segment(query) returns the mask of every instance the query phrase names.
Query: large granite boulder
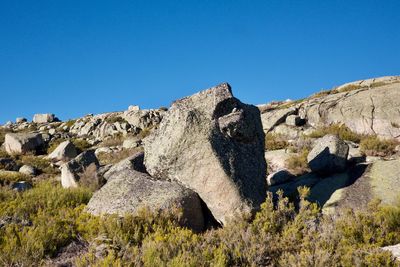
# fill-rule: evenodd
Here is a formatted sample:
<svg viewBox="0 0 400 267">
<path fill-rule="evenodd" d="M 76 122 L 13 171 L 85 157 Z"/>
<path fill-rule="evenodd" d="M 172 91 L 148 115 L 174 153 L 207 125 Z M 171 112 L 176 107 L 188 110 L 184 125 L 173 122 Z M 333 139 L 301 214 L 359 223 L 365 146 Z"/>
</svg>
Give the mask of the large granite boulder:
<svg viewBox="0 0 400 267">
<path fill-rule="evenodd" d="M 166 113 L 157 130 L 144 140 L 145 144 L 145 165 L 148 171 L 153 177 L 175 180 L 197 192 L 201 198 L 206 204 L 215 218 L 223 224 L 238 213 L 255 211 L 265 199 L 266 189 L 266 165 L 264 157 L 264 133 L 262 128 L 259 110 L 254 106 L 244 104 L 237 99 L 233 97 L 230 86 L 225 83 L 191 96 L 175 101 Z"/>
<path fill-rule="evenodd" d="M 323 174 L 330 174 L 344 171 L 346 167 L 348 154 L 349 150 L 349 146 L 345 142 L 334 135 L 327 135 L 317 140 L 315 145 L 309 154 L 307 158 L 310 169 L 315 172 Z"/>
<path fill-rule="evenodd" d="M 5 136 L 4 147 L 8 154 L 17 154 L 34 153 L 41 152 L 44 146 L 44 142 L 41 134 L 37 133 L 7 133 Z"/>
<path fill-rule="evenodd" d="M 163 180 L 155 180 L 142 170 L 143 162 L 143 154 L 139 154 L 130 158 L 130 160 L 124 160 L 119 166 L 119 171 L 112 171 L 109 173 L 108 182 L 99 190 L 92 197 L 87 206 L 87 211 L 95 215 L 110 214 L 117 214 L 124 216 L 126 213 L 135 214 L 142 209 L 147 208 L 154 212 L 169 210 L 176 208 L 181 209 L 182 215 L 181 220 L 181 224 L 196 231 L 202 231 L 204 227 L 204 218 L 203 216 L 201 202 L 197 194 L 191 190 L 184 187 L 176 182 Z M 129 161 L 132 165 L 126 165 Z"/>
<path fill-rule="evenodd" d="M 77 155 L 77 150 L 75 146 L 71 141 L 67 140 L 58 145 L 56 149 L 51 153 L 47 156 L 47 158 L 55 161 L 68 161 L 76 157 Z"/>
</svg>

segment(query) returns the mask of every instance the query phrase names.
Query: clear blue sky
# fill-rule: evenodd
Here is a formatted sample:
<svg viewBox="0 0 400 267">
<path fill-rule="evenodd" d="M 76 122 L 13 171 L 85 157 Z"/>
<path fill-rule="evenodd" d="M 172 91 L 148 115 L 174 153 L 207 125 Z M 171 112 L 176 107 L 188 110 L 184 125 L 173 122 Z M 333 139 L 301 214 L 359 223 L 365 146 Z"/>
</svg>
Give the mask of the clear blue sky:
<svg viewBox="0 0 400 267">
<path fill-rule="evenodd" d="M 54 113 L 62 119 L 78 117 L 88 113 L 98 113 L 125 109 L 131 104 L 137 104 L 145 108 L 168 106 L 174 100 L 225 81 L 232 85 L 235 95 L 244 102 L 258 104 L 273 100 L 301 98 L 324 88 L 328 88 L 350 81 L 371 77 L 400 74 L 400 1 L 369 0 L 359 1 L 287 1 L 279 0 L 247 1 L 190 0 L 178 1 L 128 1 L 42 0 L 38 1 L 0 0 L 0 124 L 21 115 L 31 119 L 34 113 Z"/>
</svg>

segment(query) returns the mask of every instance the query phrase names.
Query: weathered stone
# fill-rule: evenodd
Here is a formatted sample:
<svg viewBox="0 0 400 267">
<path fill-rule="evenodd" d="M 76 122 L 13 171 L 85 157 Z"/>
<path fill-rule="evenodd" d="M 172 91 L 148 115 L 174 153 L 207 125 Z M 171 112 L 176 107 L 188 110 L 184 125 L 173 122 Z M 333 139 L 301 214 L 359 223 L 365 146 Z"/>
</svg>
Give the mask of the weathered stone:
<svg viewBox="0 0 400 267">
<path fill-rule="evenodd" d="M 27 119 L 22 117 L 18 117 L 17 119 L 16 117 L 16 123 L 20 124 L 21 123 L 27 122 Z"/>
<path fill-rule="evenodd" d="M 108 180 L 112 177 L 116 176 L 119 172 L 126 170 L 133 170 L 141 172 L 146 172 L 145 166 L 143 165 L 144 157 L 144 152 L 140 152 L 136 154 L 123 160 L 111 167 L 108 171 L 104 173 L 103 178 L 107 180 Z"/>
<path fill-rule="evenodd" d="M 323 174 L 329 174 L 344 171 L 346 167 L 349 147 L 344 141 L 340 140 L 337 136 L 333 135 L 327 135 L 317 140 L 315 146 L 310 152 L 307 158 L 309 166 L 312 171 L 317 172 Z"/>
<path fill-rule="evenodd" d="M 33 167 L 28 165 L 23 165 L 19 170 L 20 173 L 30 176 L 33 176 L 37 174 L 37 170 Z"/>
<path fill-rule="evenodd" d="M 293 155 L 295 155 L 295 153 L 287 153 L 285 149 L 279 149 L 281 150 L 277 150 L 267 151 L 265 153 L 265 157 L 267 164 L 269 172 L 275 172 L 286 168 L 286 161 Z"/>
<path fill-rule="evenodd" d="M 265 132 L 268 132 L 272 130 L 278 125 L 286 121 L 287 116 L 292 115 L 296 113 L 296 109 L 291 107 L 290 108 L 286 108 L 274 109 L 270 111 L 262 113 L 261 115 L 262 125 Z"/>
<path fill-rule="evenodd" d="M 5 138 L 4 146 L 8 154 L 23 154 L 31 152 L 31 153 L 35 153 L 39 152 L 43 149 L 44 143 L 43 139 L 41 134 L 33 133 L 8 133 Z"/>
<path fill-rule="evenodd" d="M 75 146 L 71 141 L 67 140 L 58 145 L 56 149 L 50 154 L 46 157 L 49 159 L 56 161 L 68 161 L 76 157 L 77 155 L 77 150 Z"/>
<path fill-rule="evenodd" d="M 140 110 L 140 107 L 137 105 L 130 105 L 128 108 L 129 111 L 136 111 Z"/>
<path fill-rule="evenodd" d="M 56 121 L 56 118 L 54 114 L 49 114 L 50 113 L 46 114 L 35 114 L 33 118 L 33 122 L 36 123 L 48 123 Z"/>
<path fill-rule="evenodd" d="M 98 168 L 99 164 L 97 157 L 95 155 L 93 150 L 87 150 L 76 157 L 76 158 L 61 166 L 61 183 L 62 187 L 67 188 L 74 187 L 78 187 L 78 182 L 80 178 L 83 173 L 89 166 L 93 164 Z"/>
<path fill-rule="evenodd" d="M 157 130 L 144 140 L 145 144 L 145 164 L 148 171 L 153 177 L 176 180 L 197 192 L 219 222 L 225 223 L 237 213 L 255 211 L 265 199 L 265 192 L 266 184 L 265 177 L 266 165 L 264 157 L 264 136 L 261 123 L 259 110 L 254 106 L 244 104 L 233 97 L 229 84 L 222 84 L 218 86 L 174 102 L 164 117 Z"/>
<path fill-rule="evenodd" d="M 292 126 L 301 126 L 306 122 L 297 115 L 290 115 L 286 117 L 286 121 L 285 121 L 287 125 Z"/>
<path fill-rule="evenodd" d="M 135 214 L 142 209 L 147 208 L 154 212 L 158 212 L 178 208 L 182 209 L 182 215 L 181 224 L 190 228 L 196 231 L 201 231 L 204 227 L 204 219 L 202 211 L 201 202 L 197 194 L 191 190 L 183 187 L 177 183 L 164 180 L 156 180 L 151 178 L 148 174 L 135 170 L 134 164 L 129 163 L 130 165 L 126 166 L 126 159 L 123 164 L 119 164 L 118 171 L 110 170 L 108 182 L 99 190 L 92 197 L 87 206 L 87 211 L 95 215 L 108 214 L 118 214 L 123 216 L 127 213 Z M 143 154 L 135 158 L 138 165 L 143 165 Z M 127 167 L 124 170 L 123 166 Z"/>
<path fill-rule="evenodd" d="M 141 142 L 141 140 L 139 138 L 135 137 L 131 138 L 129 138 L 125 139 L 122 146 L 124 147 L 122 148 L 129 149 L 135 148 L 139 146 L 140 146 Z"/>
</svg>

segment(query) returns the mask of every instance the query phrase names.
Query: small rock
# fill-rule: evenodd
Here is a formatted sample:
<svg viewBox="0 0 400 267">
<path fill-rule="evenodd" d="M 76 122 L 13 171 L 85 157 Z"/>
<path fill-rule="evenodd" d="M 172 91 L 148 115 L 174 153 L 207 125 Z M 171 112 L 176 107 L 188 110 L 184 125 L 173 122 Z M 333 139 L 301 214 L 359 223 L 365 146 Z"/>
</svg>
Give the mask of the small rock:
<svg viewBox="0 0 400 267">
<path fill-rule="evenodd" d="M 28 165 L 23 165 L 19 170 L 20 173 L 30 176 L 33 176 L 37 174 L 37 170 L 33 167 Z"/>
<path fill-rule="evenodd" d="M 10 158 L 0 158 L 0 169 L 2 169 L 8 171 L 15 171 L 19 170 L 20 165 L 18 165 L 16 161 Z"/>
<path fill-rule="evenodd" d="M 21 192 L 28 190 L 32 188 L 32 185 L 30 183 L 23 181 L 19 181 L 21 182 L 16 182 L 12 185 L 12 189 L 16 191 Z"/>
<path fill-rule="evenodd" d="M 139 111 L 140 109 L 141 108 L 137 105 L 131 105 L 128 107 L 128 111 Z"/>
<path fill-rule="evenodd" d="M 22 117 L 18 117 L 17 119 L 16 117 L 16 123 L 21 124 L 19 123 L 27 122 L 27 119 Z"/>
<path fill-rule="evenodd" d="M 347 163 L 347 159 L 349 150 L 349 145 L 334 135 L 326 135 L 316 141 L 316 145 L 314 147 L 310 152 L 307 158 L 310 169 L 315 172 L 322 174 L 330 174 L 344 171 L 346 167 Z"/>
<path fill-rule="evenodd" d="M 54 135 L 56 133 L 56 129 L 52 128 L 51 129 L 50 128 L 48 132 L 50 135 Z"/>
<path fill-rule="evenodd" d="M 33 118 L 33 122 L 36 123 L 48 123 L 56 121 L 56 118 L 54 114 L 49 114 L 50 113 L 46 114 L 35 114 Z"/>
</svg>

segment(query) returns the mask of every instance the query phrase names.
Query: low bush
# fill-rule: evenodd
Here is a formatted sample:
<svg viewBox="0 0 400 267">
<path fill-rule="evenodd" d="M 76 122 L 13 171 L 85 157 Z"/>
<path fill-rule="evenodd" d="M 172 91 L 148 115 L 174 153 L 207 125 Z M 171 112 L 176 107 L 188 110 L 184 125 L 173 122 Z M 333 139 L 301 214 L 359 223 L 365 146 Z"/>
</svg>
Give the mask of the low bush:
<svg viewBox="0 0 400 267">
<path fill-rule="evenodd" d="M 105 119 L 106 122 L 112 124 L 117 123 L 117 122 L 122 124 L 123 123 L 128 123 L 125 119 L 119 116 L 112 116 L 114 117 L 109 117 Z"/>
<path fill-rule="evenodd" d="M 102 141 L 100 145 L 102 147 L 106 147 L 121 146 L 126 138 L 126 137 L 121 134 L 116 134 L 114 135 L 109 137 Z"/>
<path fill-rule="evenodd" d="M 91 148 L 92 146 L 86 139 L 78 138 L 74 138 L 76 139 L 72 139 L 71 141 L 75 146 L 77 148 L 78 152 L 79 153 L 83 152 Z"/>
<path fill-rule="evenodd" d="M 395 149 L 399 142 L 393 139 L 388 140 L 382 139 L 376 136 L 368 136 L 361 141 L 360 146 L 361 151 L 365 154 L 369 156 L 382 156 L 380 157 L 389 156 L 395 154 Z"/>
<path fill-rule="evenodd" d="M 299 191 L 299 204 L 297 208 L 279 191 L 276 199 L 270 193 L 253 220 L 247 217 L 238 216 L 225 227 L 206 231 L 198 234 L 179 226 L 180 211 L 174 210 L 169 212 L 155 213 L 144 210 L 135 215 L 94 217 L 82 211 L 91 196 L 90 190 L 82 188 L 76 189 L 64 189 L 47 181 L 24 193 L 0 190 L 0 217 L 13 216 L 13 222 L 0 228 L 0 264 L 7 266 L 37 266 L 46 264 L 46 258 L 56 256 L 59 249 L 73 241 L 82 239 L 89 244 L 88 251 L 76 258 L 75 265 L 80 266 L 399 266 L 389 253 L 378 247 L 400 243 L 400 208 L 382 206 L 374 201 L 366 211 L 343 210 L 337 219 L 322 215 L 317 205 L 307 201 L 308 189 L 302 187 Z"/>
<path fill-rule="evenodd" d="M 275 150 L 287 148 L 289 145 L 289 144 L 282 135 L 278 134 L 271 133 L 267 133 L 265 137 L 265 149 L 268 150 Z"/>
</svg>

